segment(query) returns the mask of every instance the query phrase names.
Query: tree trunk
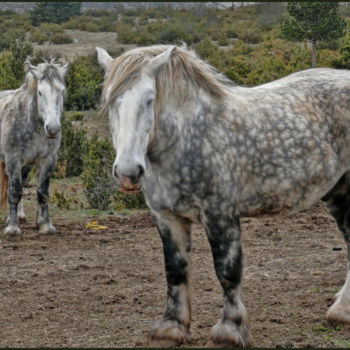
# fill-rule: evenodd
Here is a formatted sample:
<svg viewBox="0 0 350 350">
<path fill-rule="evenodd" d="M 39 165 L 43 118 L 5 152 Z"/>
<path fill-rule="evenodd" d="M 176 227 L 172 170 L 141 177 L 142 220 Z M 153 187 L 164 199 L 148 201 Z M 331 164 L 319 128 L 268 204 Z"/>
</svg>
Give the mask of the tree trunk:
<svg viewBox="0 0 350 350">
<path fill-rule="evenodd" d="M 312 68 L 316 68 L 317 64 L 317 45 L 315 41 L 313 41 L 312 44 Z"/>
</svg>

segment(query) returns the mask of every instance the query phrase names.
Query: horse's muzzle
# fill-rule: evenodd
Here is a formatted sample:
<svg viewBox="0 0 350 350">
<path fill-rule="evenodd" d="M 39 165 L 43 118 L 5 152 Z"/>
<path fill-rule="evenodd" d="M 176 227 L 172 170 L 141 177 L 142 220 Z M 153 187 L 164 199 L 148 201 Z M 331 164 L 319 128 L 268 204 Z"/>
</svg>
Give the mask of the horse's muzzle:
<svg viewBox="0 0 350 350">
<path fill-rule="evenodd" d="M 120 191 L 123 193 L 127 193 L 131 194 L 140 192 L 140 184 L 138 183 L 132 183 L 132 181 L 127 177 L 120 177 L 119 179 L 121 187 Z"/>
<path fill-rule="evenodd" d="M 113 174 L 116 180 L 120 183 L 121 187 L 120 191 L 124 193 L 136 193 L 140 191 L 140 185 L 139 181 L 141 177 L 144 173 L 144 169 L 141 165 L 137 165 L 132 167 L 123 167 L 114 165 L 113 170 Z"/>
<path fill-rule="evenodd" d="M 59 125 L 49 126 L 51 125 L 45 125 L 45 131 L 48 138 L 58 138 L 59 134 L 61 130 L 61 126 Z"/>
</svg>

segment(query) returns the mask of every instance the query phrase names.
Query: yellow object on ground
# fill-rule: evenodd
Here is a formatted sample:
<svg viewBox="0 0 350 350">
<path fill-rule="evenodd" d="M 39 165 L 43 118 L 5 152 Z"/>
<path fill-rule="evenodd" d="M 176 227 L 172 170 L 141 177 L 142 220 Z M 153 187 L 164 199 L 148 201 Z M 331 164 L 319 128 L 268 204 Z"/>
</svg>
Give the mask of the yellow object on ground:
<svg viewBox="0 0 350 350">
<path fill-rule="evenodd" d="M 85 225 L 85 228 L 90 229 L 97 230 L 95 231 L 100 230 L 108 229 L 108 227 L 103 225 L 99 225 L 98 222 L 99 221 L 93 221 Z"/>
</svg>

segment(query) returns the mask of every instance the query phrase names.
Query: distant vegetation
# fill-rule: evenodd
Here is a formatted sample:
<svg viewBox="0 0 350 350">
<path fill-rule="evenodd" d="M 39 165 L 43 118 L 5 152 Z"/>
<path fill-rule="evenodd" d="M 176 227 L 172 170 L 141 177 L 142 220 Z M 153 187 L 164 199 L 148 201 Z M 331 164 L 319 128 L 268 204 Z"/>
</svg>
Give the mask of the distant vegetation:
<svg viewBox="0 0 350 350">
<path fill-rule="evenodd" d="M 71 18 L 72 16 L 79 15 L 81 11 L 81 2 L 37 2 L 33 10 L 30 11 L 31 24 L 35 26 L 39 25 L 44 22 L 49 23 L 60 23 L 65 22 Z"/>
<path fill-rule="evenodd" d="M 24 76 L 24 61 L 27 55 L 32 55 L 33 51 L 31 43 L 41 44 L 45 43 L 58 44 L 72 43 L 73 39 L 65 30 L 81 30 L 91 32 L 115 32 L 119 35 L 116 45 L 123 44 L 149 45 L 154 44 L 186 44 L 195 49 L 199 56 L 207 61 L 238 84 L 246 86 L 253 86 L 277 79 L 297 71 L 311 67 L 312 47 L 306 40 L 311 40 L 306 36 L 300 36 L 293 42 L 287 40 L 285 23 L 291 23 L 296 17 L 291 16 L 285 3 L 272 2 L 222 10 L 205 7 L 203 3 L 195 3 L 193 8 L 176 10 L 167 5 L 150 9 L 126 9 L 122 3 L 116 3 L 113 10 L 90 10 L 81 12 L 81 4 L 74 2 L 38 2 L 30 13 L 18 14 L 11 10 L 0 11 L 0 89 L 14 89 L 22 84 Z M 111 166 L 114 156 L 114 150 L 108 140 L 99 140 L 95 137 L 88 140 L 84 131 L 74 126 L 75 121 L 83 120 L 83 113 L 75 112 L 72 116 L 63 118 L 63 137 L 58 166 L 55 172 L 55 177 L 82 176 L 85 185 L 85 193 L 91 206 L 104 209 L 112 205 L 120 209 L 131 207 L 145 207 L 142 195 L 132 197 L 117 192 L 111 174 Z M 96 55 L 82 57 L 77 57 L 71 64 L 67 79 L 67 95 L 64 106 L 68 110 L 81 111 L 97 108 L 104 74 L 97 64 Z M 350 7 L 341 6 L 339 9 L 341 26 L 340 34 L 333 36 L 326 35 L 317 38 L 317 56 L 318 66 L 350 69 L 350 35 L 341 36 L 345 24 L 350 22 Z M 38 64 L 45 52 L 37 53 L 31 62 Z M 331 8 L 337 8 L 337 3 L 332 3 Z M 327 16 L 327 11 L 320 16 Z M 295 5 L 289 5 L 289 10 Z"/>
<path fill-rule="evenodd" d="M 289 13 L 293 18 L 284 22 L 281 29 L 284 36 L 288 39 L 299 42 L 305 40 L 311 43 L 313 48 L 312 57 L 312 67 L 315 68 L 317 60 L 317 47 L 320 41 L 329 41 L 334 40 L 344 36 L 347 25 L 343 17 L 339 13 L 339 5 L 335 2 L 290 2 L 287 7 Z"/>
</svg>

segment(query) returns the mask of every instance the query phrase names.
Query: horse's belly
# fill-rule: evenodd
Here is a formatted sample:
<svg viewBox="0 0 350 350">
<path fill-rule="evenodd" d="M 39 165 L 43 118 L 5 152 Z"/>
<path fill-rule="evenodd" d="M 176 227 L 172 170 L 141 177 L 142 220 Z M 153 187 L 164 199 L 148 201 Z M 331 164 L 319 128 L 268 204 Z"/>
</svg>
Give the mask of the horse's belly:
<svg viewBox="0 0 350 350">
<path fill-rule="evenodd" d="M 316 177 L 307 182 L 296 182 L 287 179 L 279 182 L 275 181 L 271 181 L 271 186 L 266 185 L 259 188 L 249 195 L 241 199 L 239 206 L 241 215 L 246 216 L 259 216 L 259 215 L 276 213 L 284 211 L 297 211 L 307 209 L 324 196 L 328 191 L 332 189 L 339 179 L 344 173 L 340 171 L 331 178 L 324 178 Z M 250 191 L 246 189 L 246 194 Z"/>
</svg>

